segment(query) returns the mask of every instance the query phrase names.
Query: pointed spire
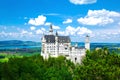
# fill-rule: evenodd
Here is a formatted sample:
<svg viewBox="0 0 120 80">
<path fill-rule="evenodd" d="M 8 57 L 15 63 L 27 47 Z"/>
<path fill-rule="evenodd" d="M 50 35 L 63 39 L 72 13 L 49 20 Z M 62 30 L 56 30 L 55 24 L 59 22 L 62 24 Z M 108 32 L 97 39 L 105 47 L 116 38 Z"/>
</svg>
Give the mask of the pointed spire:
<svg viewBox="0 0 120 80">
<path fill-rule="evenodd" d="M 89 35 L 86 35 L 86 37 L 85 42 L 89 43 Z"/>
<path fill-rule="evenodd" d="M 89 37 L 89 35 L 86 35 L 86 37 Z"/>
<path fill-rule="evenodd" d="M 85 45 L 86 50 L 90 50 L 90 45 L 89 36 L 87 35 L 86 34 Z"/>
<path fill-rule="evenodd" d="M 76 41 L 75 47 L 78 47 L 78 43 Z"/>
<path fill-rule="evenodd" d="M 56 36 L 58 36 L 58 32 L 56 30 Z"/>
<path fill-rule="evenodd" d="M 50 29 L 52 29 L 52 24 L 50 24 Z"/>
<path fill-rule="evenodd" d="M 52 35 L 53 33 L 53 31 L 52 24 L 50 24 L 49 34 Z"/>
<path fill-rule="evenodd" d="M 41 37 L 42 42 L 46 42 L 44 32 L 42 37 L 42 39 Z"/>
</svg>

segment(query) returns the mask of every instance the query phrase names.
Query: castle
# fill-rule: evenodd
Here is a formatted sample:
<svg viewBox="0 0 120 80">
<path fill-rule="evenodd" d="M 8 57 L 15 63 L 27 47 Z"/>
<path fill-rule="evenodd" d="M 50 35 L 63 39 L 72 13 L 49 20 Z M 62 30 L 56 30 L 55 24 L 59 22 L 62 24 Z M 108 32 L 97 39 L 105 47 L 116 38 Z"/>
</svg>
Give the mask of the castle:
<svg viewBox="0 0 120 80">
<path fill-rule="evenodd" d="M 73 46 L 71 44 L 71 40 L 69 36 L 58 36 L 60 35 L 56 32 L 57 33 L 53 34 L 53 30 L 52 25 L 50 25 L 49 34 L 45 35 L 43 35 L 42 39 L 41 37 L 42 46 L 41 53 L 41 57 L 42 55 L 44 59 L 48 59 L 50 57 L 57 57 L 61 55 L 66 57 L 66 58 L 70 60 L 74 63 L 79 63 L 79 64 L 81 63 L 81 59 L 85 56 L 86 52 L 86 50 L 89 50 L 90 48 L 89 36 L 87 34 L 85 41 L 85 47 L 78 47 L 77 45 Z"/>
</svg>

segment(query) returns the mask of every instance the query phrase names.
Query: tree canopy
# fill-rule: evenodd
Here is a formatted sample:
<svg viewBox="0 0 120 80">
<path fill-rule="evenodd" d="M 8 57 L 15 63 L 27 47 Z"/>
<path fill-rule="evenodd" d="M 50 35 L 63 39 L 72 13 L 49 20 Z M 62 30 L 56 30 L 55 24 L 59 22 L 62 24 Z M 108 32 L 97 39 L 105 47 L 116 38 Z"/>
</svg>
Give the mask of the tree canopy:
<svg viewBox="0 0 120 80">
<path fill-rule="evenodd" d="M 14 58 L 10 58 L 8 62 L 0 63 L 0 79 L 3 80 L 120 80 L 120 56 L 116 53 L 110 53 L 108 49 L 106 48 L 97 50 L 90 51 L 86 51 L 86 57 L 84 58 L 83 59 L 81 64 L 75 64 L 68 60 L 65 57 L 61 56 L 57 57 L 59 58 L 54 58 L 50 57 L 48 60 L 44 60 L 42 56 L 38 55 L 30 56 L 31 57 Z"/>
</svg>

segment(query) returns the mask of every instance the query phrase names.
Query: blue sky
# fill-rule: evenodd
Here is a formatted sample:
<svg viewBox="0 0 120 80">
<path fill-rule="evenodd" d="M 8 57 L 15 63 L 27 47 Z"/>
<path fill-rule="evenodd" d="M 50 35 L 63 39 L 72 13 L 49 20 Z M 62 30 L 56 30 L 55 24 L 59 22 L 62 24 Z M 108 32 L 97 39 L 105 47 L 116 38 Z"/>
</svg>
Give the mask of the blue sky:
<svg viewBox="0 0 120 80">
<path fill-rule="evenodd" d="M 0 40 L 15 40 L 34 41 L 40 41 L 43 33 L 47 34 L 49 29 L 49 25 L 52 24 L 55 32 L 56 32 L 57 30 L 59 35 L 63 35 L 70 36 L 72 40 L 72 41 L 79 42 L 83 42 L 85 38 L 85 35 L 90 35 L 90 38 L 91 42 L 115 42 L 119 43 L 120 41 L 120 4 L 119 6 L 120 0 L 72 0 L 0 0 Z"/>
</svg>

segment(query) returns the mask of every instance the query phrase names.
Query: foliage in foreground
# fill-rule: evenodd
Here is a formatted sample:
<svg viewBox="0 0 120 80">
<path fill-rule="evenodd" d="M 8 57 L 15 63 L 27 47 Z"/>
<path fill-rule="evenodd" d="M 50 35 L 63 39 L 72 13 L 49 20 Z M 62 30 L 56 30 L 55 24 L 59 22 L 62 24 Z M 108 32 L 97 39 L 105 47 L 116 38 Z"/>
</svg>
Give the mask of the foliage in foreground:
<svg viewBox="0 0 120 80">
<path fill-rule="evenodd" d="M 120 80 L 120 56 L 114 53 L 109 53 L 109 51 L 106 48 L 98 50 L 91 51 L 93 52 L 87 51 L 86 57 L 83 60 L 81 65 L 77 64 L 75 65 L 71 62 L 70 61 L 65 59 L 66 58 L 61 56 L 57 58 L 50 58 L 47 60 L 43 60 L 43 59 L 40 55 L 30 56 L 32 57 L 14 58 L 10 58 L 8 62 L 2 63 L 0 63 L 0 79 L 3 80 Z"/>
<path fill-rule="evenodd" d="M 24 56 L 17 54 L 10 54 L 4 53 L 0 53 L 0 62 L 8 62 L 10 58 L 22 58 Z"/>
</svg>

